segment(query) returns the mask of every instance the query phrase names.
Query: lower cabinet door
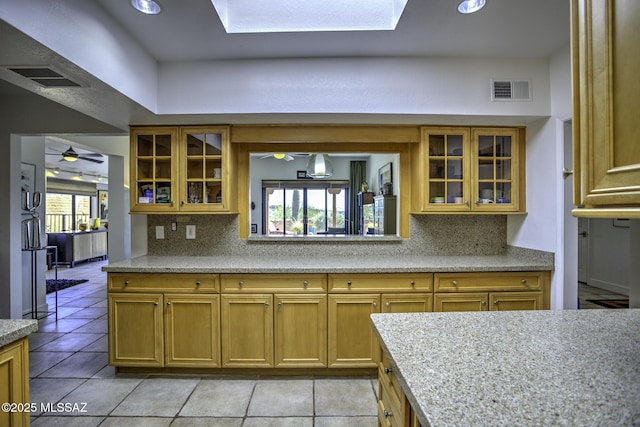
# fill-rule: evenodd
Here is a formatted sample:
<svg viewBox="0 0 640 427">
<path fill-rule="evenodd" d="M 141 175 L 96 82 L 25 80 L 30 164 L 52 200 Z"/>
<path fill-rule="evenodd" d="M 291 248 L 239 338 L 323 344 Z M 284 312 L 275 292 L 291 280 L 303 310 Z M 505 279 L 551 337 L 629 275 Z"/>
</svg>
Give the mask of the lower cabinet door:
<svg viewBox="0 0 640 427">
<path fill-rule="evenodd" d="M 287 295 L 275 294 L 274 321 L 275 343 L 275 367 L 327 367 L 327 295 L 293 294 Z"/>
<path fill-rule="evenodd" d="M 220 367 L 220 349 L 219 326 L 220 322 L 219 307 L 219 295 L 191 295 L 165 294 L 164 298 L 165 308 L 165 366 L 206 367 Z"/>
<path fill-rule="evenodd" d="M 29 374 L 28 351 L 28 341 L 26 337 L 0 348 L 0 403 L 29 404 Z M 0 413 L 0 426 L 14 427 L 29 426 L 30 414 L 28 411 L 14 411 L 2 410 Z"/>
<path fill-rule="evenodd" d="M 433 299 L 432 294 L 428 293 L 407 294 L 398 293 L 400 294 L 382 294 L 382 306 L 381 311 L 384 313 L 398 313 L 421 312 L 429 312 L 433 311 Z"/>
<path fill-rule="evenodd" d="M 472 311 L 488 311 L 488 293 L 483 292 L 481 293 L 438 293 L 434 294 L 434 312 L 449 312 Z"/>
<path fill-rule="evenodd" d="M 329 367 L 376 367 L 380 357 L 380 349 L 370 321 L 370 314 L 380 312 L 380 294 L 333 294 L 329 295 L 328 322 L 329 329 L 328 336 Z"/>
<path fill-rule="evenodd" d="M 543 298 L 542 292 L 493 292 L 489 294 L 490 309 L 493 311 L 520 310 L 541 310 Z"/>
<path fill-rule="evenodd" d="M 273 367 L 273 294 L 227 294 L 221 296 L 221 331 L 222 367 Z"/>
<path fill-rule="evenodd" d="M 108 295 L 109 319 L 109 364 L 116 366 L 131 366 L 162 367 L 164 362 L 163 321 L 162 308 L 163 296 L 159 294 L 112 294 Z"/>
</svg>

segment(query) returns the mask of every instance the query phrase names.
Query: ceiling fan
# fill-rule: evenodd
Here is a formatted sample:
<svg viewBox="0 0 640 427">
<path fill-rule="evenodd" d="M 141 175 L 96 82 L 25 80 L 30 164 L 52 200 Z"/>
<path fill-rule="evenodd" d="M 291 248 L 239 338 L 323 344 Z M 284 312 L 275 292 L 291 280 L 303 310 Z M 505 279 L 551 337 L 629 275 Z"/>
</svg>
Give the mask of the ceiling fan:
<svg viewBox="0 0 640 427">
<path fill-rule="evenodd" d="M 269 153 L 259 158 L 263 159 L 272 157 L 279 160 L 290 161 L 294 160 L 294 154 L 282 153 Z"/>
<path fill-rule="evenodd" d="M 45 154 L 51 155 L 55 155 L 59 154 L 63 157 L 60 161 L 74 162 L 80 159 L 97 163 L 102 163 L 105 161 L 94 157 L 103 157 L 103 155 L 98 153 L 84 153 L 80 155 L 70 146 L 65 152 L 47 153 Z"/>
</svg>

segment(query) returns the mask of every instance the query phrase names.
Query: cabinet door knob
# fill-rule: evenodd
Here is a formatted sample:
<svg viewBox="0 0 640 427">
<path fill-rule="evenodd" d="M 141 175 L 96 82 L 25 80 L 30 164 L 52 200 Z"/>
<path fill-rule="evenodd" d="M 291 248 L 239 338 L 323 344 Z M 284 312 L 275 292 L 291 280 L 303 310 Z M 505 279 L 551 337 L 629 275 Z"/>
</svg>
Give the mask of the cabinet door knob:
<svg viewBox="0 0 640 427">
<path fill-rule="evenodd" d="M 458 281 L 457 280 L 453 280 L 452 282 L 453 286 L 457 286 L 458 285 Z"/>
<path fill-rule="evenodd" d="M 410 283 L 411 286 L 415 286 L 415 281 L 411 280 Z"/>
<path fill-rule="evenodd" d="M 498 300 L 494 300 L 494 305 L 498 305 L 499 301 Z"/>
<path fill-rule="evenodd" d="M 171 199 L 170 203 L 172 207 L 175 205 L 175 202 L 172 200 Z"/>
<path fill-rule="evenodd" d="M 350 286 L 352 285 L 352 282 L 351 281 L 347 281 L 347 285 Z"/>
<path fill-rule="evenodd" d="M 375 308 L 377 308 L 377 304 L 375 301 L 373 304 L 374 309 Z"/>
<path fill-rule="evenodd" d="M 264 303 L 264 307 L 267 308 L 269 307 L 269 303 Z"/>
<path fill-rule="evenodd" d="M 521 282 L 522 284 L 526 284 L 527 282 L 527 280 L 526 279 L 522 279 Z"/>
<path fill-rule="evenodd" d="M 196 283 L 196 286 L 200 286 L 201 282 L 200 281 L 196 281 L 195 285 Z"/>
<path fill-rule="evenodd" d="M 386 302 L 386 304 L 385 304 L 387 308 L 390 308 L 390 304 L 391 306 L 390 302 Z"/>
<path fill-rule="evenodd" d="M 384 368 L 384 373 L 388 375 L 389 374 L 392 372 L 392 369 L 387 367 Z"/>
<path fill-rule="evenodd" d="M 383 413 L 384 417 L 387 418 L 393 416 L 393 412 L 388 410 L 384 410 Z"/>
<path fill-rule="evenodd" d="M 485 300 L 481 301 L 482 306 L 483 305 L 486 305 L 487 304 Z"/>
<path fill-rule="evenodd" d="M 239 287 L 243 287 L 244 283 L 243 281 L 239 281 L 239 284 L 238 282 Z"/>
<path fill-rule="evenodd" d="M 129 282 L 130 281 L 125 281 L 124 284 L 124 286 L 128 286 Z"/>
<path fill-rule="evenodd" d="M 308 285 L 308 281 L 306 280 L 303 281 L 303 286 L 306 288 Z"/>
<path fill-rule="evenodd" d="M 158 302 L 154 302 L 154 306 L 158 306 L 159 305 Z"/>
<path fill-rule="evenodd" d="M 278 308 L 282 308 L 283 304 L 284 303 L 280 302 L 278 304 Z"/>
<path fill-rule="evenodd" d="M 169 302 L 167 302 L 166 305 L 169 306 L 172 304 Z"/>
</svg>

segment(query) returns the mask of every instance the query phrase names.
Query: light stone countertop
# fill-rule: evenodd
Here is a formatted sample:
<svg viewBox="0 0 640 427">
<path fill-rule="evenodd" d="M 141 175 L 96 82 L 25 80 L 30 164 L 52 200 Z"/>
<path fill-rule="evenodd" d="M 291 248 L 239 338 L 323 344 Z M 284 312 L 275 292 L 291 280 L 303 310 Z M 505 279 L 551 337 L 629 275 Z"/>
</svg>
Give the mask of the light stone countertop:
<svg viewBox="0 0 640 427">
<path fill-rule="evenodd" d="M 423 426 L 640 426 L 640 309 L 594 310 L 379 314 L 371 315 L 374 328 L 408 399 Z"/>
<path fill-rule="evenodd" d="M 260 256 L 201 256 L 195 257 L 173 256 L 143 256 L 109 264 L 102 268 L 105 272 L 208 273 L 352 273 L 431 272 L 496 271 L 541 271 L 554 269 L 553 260 L 546 257 L 507 255 L 483 256 L 377 256 L 371 257 L 361 256 L 345 257 L 317 256 L 309 257 L 292 255 L 287 257 L 279 256 L 270 257 Z"/>
<path fill-rule="evenodd" d="M 37 320 L 17 319 L 0 319 L 0 347 L 7 345 L 29 335 L 29 334 L 38 330 L 38 324 Z"/>
</svg>

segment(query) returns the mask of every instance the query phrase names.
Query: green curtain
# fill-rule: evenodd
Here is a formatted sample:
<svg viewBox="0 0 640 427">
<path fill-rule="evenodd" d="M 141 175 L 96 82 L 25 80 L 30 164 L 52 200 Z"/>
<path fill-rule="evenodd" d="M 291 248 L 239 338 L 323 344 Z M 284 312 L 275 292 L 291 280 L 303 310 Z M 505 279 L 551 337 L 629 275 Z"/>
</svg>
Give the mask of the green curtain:
<svg viewBox="0 0 640 427">
<path fill-rule="evenodd" d="M 351 217 L 349 234 L 356 234 L 359 229 L 359 222 L 360 220 L 357 214 L 358 211 L 357 206 L 357 193 L 361 191 L 362 185 L 366 180 L 366 161 L 350 161 L 350 217 Z"/>
</svg>

